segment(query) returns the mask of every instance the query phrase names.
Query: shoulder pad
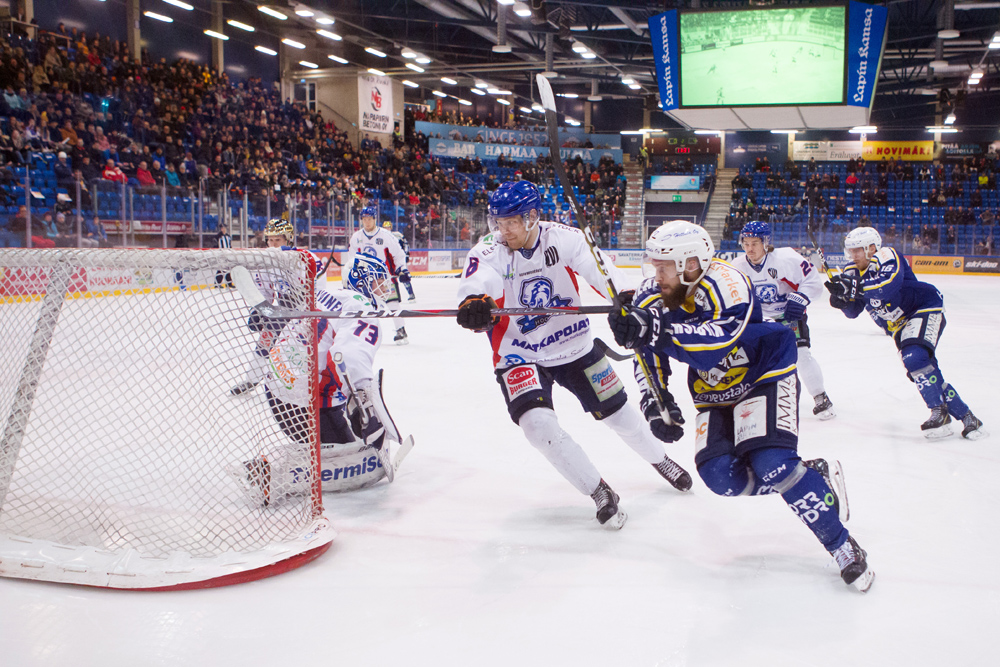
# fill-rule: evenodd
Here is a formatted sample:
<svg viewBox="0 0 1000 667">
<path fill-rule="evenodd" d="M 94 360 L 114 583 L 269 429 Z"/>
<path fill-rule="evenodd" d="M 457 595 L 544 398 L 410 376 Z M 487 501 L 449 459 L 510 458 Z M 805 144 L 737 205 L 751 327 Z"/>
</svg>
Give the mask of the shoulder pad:
<svg viewBox="0 0 1000 667">
<path fill-rule="evenodd" d="M 897 261 L 896 251 L 890 247 L 884 247 L 879 249 L 873 257 L 880 265 L 892 261 Z"/>
<path fill-rule="evenodd" d="M 661 298 L 661 290 L 656 282 L 655 278 L 645 278 L 635 292 L 633 301 L 633 305 L 640 307 L 648 307 L 652 305 Z"/>
<path fill-rule="evenodd" d="M 748 284 L 749 278 L 737 269 L 723 260 L 714 259 L 701 282 L 703 283 L 707 280 L 712 280 L 723 300 L 723 307 L 727 308 L 738 304 L 750 304 L 752 292 Z"/>
</svg>

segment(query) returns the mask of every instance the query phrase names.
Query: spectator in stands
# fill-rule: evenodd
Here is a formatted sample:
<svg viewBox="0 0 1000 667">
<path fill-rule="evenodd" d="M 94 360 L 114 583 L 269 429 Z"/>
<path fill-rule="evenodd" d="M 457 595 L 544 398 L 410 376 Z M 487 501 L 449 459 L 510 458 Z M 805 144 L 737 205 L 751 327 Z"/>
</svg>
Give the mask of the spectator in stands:
<svg viewBox="0 0 1000 667">
<path fill-rule="evenodd" d="M 127 178 L 123 171 L 118 167 L 112 159 L 108 159 L 102 172 L 102 178 L 105 180 L 117 183 L 127 183 Z"/>
<path fill-rule="evenodd" d="M 92 219 L 85 218 L 83 222 L 83 227 L 82 231 L 83 235 L 82 241 L 83 247 L 107 247 L 110 245 L 108 241 L 105 229 L 99 218 L 95 217 Z"/>
<path fill-rule="evenodd" d="M 53 165 L 53 170 L 56 177 L 57 183 L 60 187 L 70 187 L 74 181 L 73 176 L 73 170 L 67 159 L 67 153 L 60 151 L 58 154 L 57 160 Z"/>
<path fill-rule="evenodd" d="M 23 247 L 25 244 L 27 221 L 27 210 L 25 206 L 20 206 L 15 214 L 9 217 L 6 227 L 0 230 L 0 244 L 3 247 Z"/>
<path fill-rule="evenodd" d="M 145 188 L 154 187 L 156 182 L 147 166 L 147 162 L 144 160 L 139 163 L 136 174 L 136 178 L 140 186 Z"/>
<path fill-rule="evenodd" d="M 32 221 L 31 238 L 33 248 L 53 248 L 56 246 L 55 239 L 58 234 L 53 217 L 52 213 L 48 211 L 43 214 L 41 218 L 34 218 Z"/>
<path fill-rule="evenodd" d="M 60 212 L 55 215 L 55 223 L 56 235 L 54 239 L 56 247 L 77 247 L 77 236 L 74 221 L 69 220 L 65 214 Z M 90 247 L 83 243 L 81 238 L 81 247 Z"/>
</svg>

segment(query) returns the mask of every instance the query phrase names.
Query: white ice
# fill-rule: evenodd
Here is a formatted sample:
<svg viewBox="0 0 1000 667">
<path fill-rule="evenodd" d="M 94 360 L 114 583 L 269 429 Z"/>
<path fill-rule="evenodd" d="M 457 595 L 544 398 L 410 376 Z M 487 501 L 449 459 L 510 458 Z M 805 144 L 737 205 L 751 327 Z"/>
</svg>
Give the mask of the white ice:
<svg viewBox="0 0 1000 667">
<path fill-rule="evenodd" d="M 255 583 L 195 592 L 159 593 L 118 592 L 10 579 L 0 581 L 0 665 L 53 665 L 597 665 L 995 665 L 1000 616 L 1000 570 L 996 565 L 1000 528 L 991 490 L 1000 478 L 996 343 L 1000 322 L 1000 281 L 990 277 L 926 276 L 945 294 L 948 322 L 938 353 L 944 376 L 997 435 L 974 443 L 956 436 L 933 443 L 920 436 L 919 425 L 928 414 L 890 342 L 866 316 L 851 322 L 823 303 L 809 307 L 815 350 L 839 416 L 827 423 L 812 418 L 810 398 L 803 398 L 800 454 L 843 462 L 853 516 L 848 527 L 867 551 L 878 576 L 870 593 L 863 596 L 843 584 L 830 557 L 778 497 L 724 499 L 711 494 L 697 477 L 691 494 L 676 493 L 606 428 L 585 415 L 571 395 L 557 387 L 555 399 L 561 422 L 585 448 L 631 517 L 620 533 L 598 527 L 592 501 L 576 492 L 533 450 L 509 419 L 492 373 L 487 340 L 445 319 L 408 320 L 409 347 L 383 346 L 378 361 L 386 368 L 387 400 L 398 425 L 418 442 L 393 483 L 346 495 L 325 495 L 327 512 L 340 534 L 328 553 L 298 570 Z M 456 278 L 415 278 L 419 308 L 454 307 Z M 667 451 L 694 473 L 690 433 Z M 678 370 L 673 387 L 690 422 L 694 413 Z M 616 365 L 635 398 L 628 362 Z M 594 317 L 594 330 L 610 342 L 606 322 Z"/>
</svg>

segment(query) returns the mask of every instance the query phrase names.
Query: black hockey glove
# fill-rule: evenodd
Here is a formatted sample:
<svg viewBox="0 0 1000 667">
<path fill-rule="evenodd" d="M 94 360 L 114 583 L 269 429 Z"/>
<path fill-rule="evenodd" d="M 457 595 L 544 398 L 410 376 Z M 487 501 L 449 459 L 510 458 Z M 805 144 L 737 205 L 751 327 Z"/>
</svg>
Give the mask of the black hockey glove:
<svg viewBox="0 0 1000 667">
<path fill-rule="evenodd" d="M 831 295 L 836 296 L 847 301 L 853 301 L 857 299 L 861 292 L 861 282 L 860 277 L 854 274 L 841 273 L 835 276 L 824 284 L 831 293 Z"/>
<path fill-rule="evenodd" d="M 457 316 L 457 321 L 460 326 L 475 331 L 484 331 L 497 324 L 500 320 L 499 316 L 492 315 L 491 310 L 498 306 L 492 297 L 482 294 L 467 296 L 460 304 Z"/>
<path fill-rule="evenodd" d="M 369 416 L 367 425 L 363 425 L 362 414 L 362 408 L 358 407 L 352 398 L 350 405 L 353 406 L 349 415 L 349 421 L 356 436 L 363 440 L 364 443 L 377 449 L 381 449 L 385 438 L 385 430 L 382 423 L 373 410 Z"/>
<path fill-rule="evenodd" d="M 649 310 L 625 306 L 621 309 L 615 309 L 609 313 L 608 321 L 616 342 L 623 347 L 637 349 L 649 343 L 652 337 L 652 321 L 653 315 Z"/>
<path fill-rule="evenodd" d="M 672 395 L 668 392 L 664 392 L 664 406 L 674 424 L 667 424 L 662 415 L 652 394 L 647 391 L 643 395 L 640 402 L 646 419 L 654 436 L 663 441 L 669 443 L 678 441 L 685 434 L 682 426 L 684 419 L 678 406 L 674 403 Z"/>
<path fill-rule="evenodd" d="M 410 272 L 406 267 L 398 269 L 397 275 L 401 283 L 409 283 L 411 280 Z"/>
<path fill-rule="evenodd" d="M 799 292 L 794 292 L 787 295 L 786 300 L 786 306 L 783 318 L 787 321 L 794 321 L 801 320 L 805 314 L 806 307 L 810 302 L 809 298 Z"/>
</svg>

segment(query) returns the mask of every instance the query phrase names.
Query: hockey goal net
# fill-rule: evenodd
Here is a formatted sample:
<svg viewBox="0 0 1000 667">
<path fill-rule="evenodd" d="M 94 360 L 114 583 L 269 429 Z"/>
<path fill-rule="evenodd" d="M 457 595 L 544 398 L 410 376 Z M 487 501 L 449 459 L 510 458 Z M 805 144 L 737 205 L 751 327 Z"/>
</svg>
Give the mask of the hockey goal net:
<svg viewBox="0 0 1000 667">
<path fill-rule="evenodd" d="M 266 250 L 125 250 L 0 250 L 0 414 L 0 575 L 117 588 L 193 588 L 247 581 L 290 569 L 323 553 L 335 535 L 323 513 L 319 483 L 301 485 L 295 494 L 274 494 L 266 505 L 248 482 L 245 463 L 274 450 L 295 451 L 305 479 L 318 479 L 318 441 L 315 404 L 316 350 L 315 324 L 305 319 L 280 324 L 273 335 L 282 339 L 268 357 L 269 371 L 256 390 L 234 397 L 229 389 L 243 381 L 262 334 L 248 327 L 248 306 L 227 283 L 227 272 L 237 263 L 281 287 L 284 304 L 301 310 L 314 307 L 315 266 L 309 253 Z M 269 402 L 269 384 L 305 382 L 292 433 Z"/>
</svg>

